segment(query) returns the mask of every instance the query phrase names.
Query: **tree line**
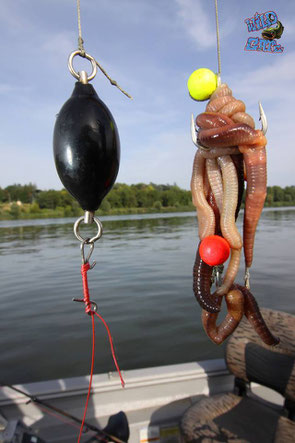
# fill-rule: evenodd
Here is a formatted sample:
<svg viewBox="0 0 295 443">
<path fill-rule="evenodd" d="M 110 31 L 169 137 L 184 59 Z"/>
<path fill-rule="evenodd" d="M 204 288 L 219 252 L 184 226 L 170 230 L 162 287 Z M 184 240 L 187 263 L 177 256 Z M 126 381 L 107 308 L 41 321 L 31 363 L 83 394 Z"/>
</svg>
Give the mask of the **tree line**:
<svg viewBox="0 0 295 443">
<path fill-rule="evenodd" d="M 148 210 L 159 211 L 167 209 L 186 210 L 192 210 L 191 192 L 180 188 L 176 184 L 172 185 L 156 184 L 152 183 L 146 184 L 142 183 L 129 185 L 121 183 L 116 183 L 111 191 L 104 199 L 99 210 L 104 213 L 117 212 L 121 210 Z M 4 188 L 0 188 L 0 202 L 3 215 L 3 210 L 15 218 L 22 212 L 26 212 L 32 214 L 37 214 L 42 210 L 44 214 L 47 212 L 54 216 L 54 210 L 58 216 L 73 216 L 78 215 L 81 211 L 79 205 L 76 201 L 65 189 L 59 190 L 39 190 L 36 185 L 30 183 L 25 185 L 17 184 L 11 185 Z M 267 189 L 267 194 L 265 206 L 272 206 L 295 205 L 295 186 L 288 186 L 284 188 L 277 186 L 269 186 Z"/>
<path fill-rule="evenodd" d="M 157 208 L 175 206 L 189 206 L 191 203 L 191 196 L 190 191 L 184 190 L 175 185 L 159 185 L 151 183 L 147 184 L 139 183 L 141 184 L 129 185 L 120 183 L 116 183 L 109 194 L 104 199 L 101 206 L 102 211 L 115 208 Z M 27 185 L 14 184 L 0 190 L 0 202 L 4 203 L 18 202 L 25 203 L 36 204 L 42 209 L 55 209 L 58 207 L 64 207 L 68 206 L 75 207 L 77 201 L 64 189 L 59 191 L 55 190 L 48 190 L 44 191 L 37 189 L 36 185 L 30 183 Z"/>
</svg>

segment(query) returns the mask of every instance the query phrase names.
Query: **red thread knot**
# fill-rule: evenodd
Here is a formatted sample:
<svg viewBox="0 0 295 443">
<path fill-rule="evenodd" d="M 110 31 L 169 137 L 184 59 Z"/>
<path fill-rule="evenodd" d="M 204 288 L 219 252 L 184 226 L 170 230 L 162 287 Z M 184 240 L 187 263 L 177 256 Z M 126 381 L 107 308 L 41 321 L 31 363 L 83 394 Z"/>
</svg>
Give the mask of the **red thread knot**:
<svg viewBox="0 0 295 443">
<path fill-rule="evenodd" d="M 82 278 L 83 290 L 83 298 L 85 306 L 85 312 L 88 314 L 92 313 L 91 312 L 91 307 L 89 291 L 87 275 L 87 273 L 90 268 L 89 262 L 82 264 L 81 269 Z"/>
</svg>

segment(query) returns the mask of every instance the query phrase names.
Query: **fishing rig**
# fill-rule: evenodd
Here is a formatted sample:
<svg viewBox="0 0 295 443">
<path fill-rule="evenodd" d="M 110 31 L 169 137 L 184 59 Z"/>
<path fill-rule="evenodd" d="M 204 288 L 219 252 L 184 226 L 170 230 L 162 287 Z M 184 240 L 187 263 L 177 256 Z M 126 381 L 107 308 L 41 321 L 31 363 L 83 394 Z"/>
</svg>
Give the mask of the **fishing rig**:
<svg viewBox="0 0 295 443">
<path fill-rule="evenodd" d="M 219 22 L 218 7 L 218 0 L 214 0 L 215 12 L 216 36 L 217 62 L 218 69 L 216 75 L 216 87 L 218 88 L 222 84 L 221 79 L 221 61 L 220 38 Z M 193 114 L 191 114 L 191 123 L 190 128 L 191 136 L 192 140 L 196 147 L 202 151 L 206 152 L 211 151 L 209 147 L 202 144 L 198 138 L 198 131 L 195 123 L 195 119 Z M 222 274 L 224 270 L 224 264 L 220 264 L 213 267 L 212 278 L 211 276 L 212 285 L 214 282 L 218 288 L 221 285 L 222 279 Z M 264 110 L 260 101 L 258 102 L 259 112 L 259 119 L 261 122 L 261 130 L 265 136 L 268 128 L 268 124 L 266 116 Z M 244 277 L 245 282 L 245 286 L 250 290 L 250 269 L 246 266 Z M 206 99 L 210 97 L 211 94 L 206 97 Z"/>
<path fill-rule="evenodd" d="M 70 72 L 77 81 L 71 96 L 62 107 L 57 117 L 54 129 L 53 146 L 56 169 L 61 181 L 70 194 L 76 199 L 85 212 L 84 216 L 78 218 L 74 225 L 74 233 L 80 244 L 82 263 L 81 269 L 83 289 L 83 298 L 73 298 L 73 301 L 84 303 L 86 312 L 92 319 L 92 358 L 90 374 L 90 380 L 83 420 L 85 420 L 87 408 L 91 387 L 94 363 L 95 340 L 94 321 L 95 316 L 101 320 L 107 331 L 113 358 L 123 388 L 125 384 L 116 359 L 111 334 L 106 322 L 99 313 L 96 302 L 90 299 L 87 274 L 95 265 L 95 260 L 91 265 L 89 261 L 94 249 L 95 242 L 102 238 L 103 228 L 101 221 L 95 216 L 95 212 L 114 184 L 118 173 L 120 160 L 120 140 L 115 120 L 107 106 L 99 97 L 90 82 L 97 75 L 97 66 L 114 86 L 130 98 L 133 98 L 126 92 L 112 79 L 95 59 L 85 51 L 81 28 L 80 5 L 80 0 L 77 0 L 78 26 L 78 49 L 71 53 L 68 60 L 68 67 Z M 92 70 L 89 75 L 86 71 L 76 72 L 73 66 L 73 61 L 76 56 L 89 60 Z M 81 224 L 96 225 L 96 234 L 91 237 L 84 238 L 80 232 Z M 78 440 L 80 440 L 83 427 L 82 423 Z"/>
<path fill-rule="evenodd" d="M 191 131 L 193 142 L 198 148 L 195 154 L 191 182 L 192 199 L 197 211 L 199 241 L 193 271 L 193 289 L 196 299 L 202 309 L 202 324 L 207 335 L 215 344 L 220 344 L 231 335 L 245 316 L 261 340 L 267 345 L 276 346 L 280 340 L 272 334 L 264 320 L 256 300 L 250 290 L 250 269 L 252 265 L 256 228 L 263 209 L 267 192 L 266 141 L 267 120 L 259 102 L 260 117 L 262 124 L 261 130 L 256 130 L 254 119 L 246 111 L 245 103 L 235 98 L 227 84 L 221 82 L 221 60 L 217 0 L 215 0 L 218 70 L 217 74 L 206 68 L 201 68 L 193 72 L 188 81 L 188 87 L 191 97 L 199 102 L 210 99 L 203 112 L 191 120 Z M 236 223 L 244 194 L 245 181 L 247 182 L 242 237 L 237 228 Z M 238 275 L 242 249 L 245 257 L 245 282 L 243 286 L 235 282 Z M 227 313 L 224 319 L 217 324 L 223 298 L 225 300 Z M 223 265 L 230 256 L 224 277 L 221 279 Z M 217 290 L 210 291 L 214 282 Z"/>
</svg>

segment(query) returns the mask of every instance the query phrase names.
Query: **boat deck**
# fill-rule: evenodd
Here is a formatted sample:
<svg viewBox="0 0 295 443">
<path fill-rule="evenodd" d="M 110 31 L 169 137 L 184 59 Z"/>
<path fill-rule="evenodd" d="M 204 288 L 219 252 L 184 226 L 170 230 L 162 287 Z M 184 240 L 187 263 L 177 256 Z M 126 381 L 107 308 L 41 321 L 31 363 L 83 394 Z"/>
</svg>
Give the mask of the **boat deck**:
<svg viewBox="0 0 295 443">
<path fill-rule="evenodd" d="M 105 426 L 110 415 L 124 411 L 128 418 L 130 429 L 130 443 L 145 443 L 150 441 L 157 442 L 173 443 L 179 441 L 178 423 L 185 410 L 205 395 L 212 395 L 233 390 L 233 378 L 229 373 L 222 359 L 212 360 L 126 371 L 123 373 L 126 384 L 124 390 L 116 373 L 94 375 L 93 380 L 91 397 L 89 403 L 86 421 L 100 428 Z M 35 433 L 48 442 L 59 442 L 68 443 L 76 441 L 79 430 L 79 424 L 68 425 L 69 420 L 64 417 L 60 417 L 62 421 L 40 409 L 38 405 L 32 402 L 27 404 L 28 398 L 7 388 L 2 388 L 0 395 L 0 410 L 8 421 L 12 420 L 21 419 L 26 425 L 31 426 Z M 34 383 L 17 386 L 21 389 L 77 417 L 82 417 L 88 386 L 88 377 L 73 378 Z M 275 392 L 257 385 L 252 386 L 252 391 L 266 399 L 280 405 L 283 398 Z M 85 442 L 95 434 L 89 430 L 81 440 Z"/>
</svg>

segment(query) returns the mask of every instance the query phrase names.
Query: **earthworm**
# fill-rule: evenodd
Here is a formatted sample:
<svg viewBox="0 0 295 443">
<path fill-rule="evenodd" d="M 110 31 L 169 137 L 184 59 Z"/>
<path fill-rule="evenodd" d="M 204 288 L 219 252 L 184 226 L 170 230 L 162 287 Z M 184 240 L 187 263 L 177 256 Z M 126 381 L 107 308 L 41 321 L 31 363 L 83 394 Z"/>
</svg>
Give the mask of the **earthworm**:
<svg viewBox="0 0 295 443">
<path fill-rule="evenodd" d="M 265 322 L 261 313 L 258 305 L 254 297 L 250 291 L 246 287 L 239 285 L 235 285 L 242 293 L 244 297 L 244 312 L 246 317 L 256 332 L 264 343 L 268 345 L 277 345 L 280 341 L 280 339 L 274 336 L 270 331 Z"/>
<path fill-rule="evenodd" d="M 266 152 L 265 147 L 257 147 L 239 146 L 240 151 L 243 153 L 246 169 L 247 181 L 246 200 L 245 204 L 243 232 L 244 242 L 244 251 L 246 268 L 250 268 L 253 260 L 253 252 L 256 228 L 262 211 L 263 209 L 266 196 L 266 183 L 267 179 L 266 174 Z"/>
<path fill-rule="evenodd" d="M 255 123 L 253 119 L 250 115 L 245 112 L 238 112 L 230 117 L 236 123 L 243 123 L 248 125 L 254 129 L 255 127 Z"/>
<path fill-rule="evenodd" d="M 215 199 L 215 201 L 220 212 L 220 214 L 222 210 L 223 198 L 223 193 L 222 176 L 216 159 L 207 159 L 206 162 L 206 168 L 210 185 L 211 188 Z"/>
<path fill-rule="evenodd" d="M 203 129 L 218 128 L 222 126 L 231 125 L 233 124 L 233 122 L 230 118 L 225 115 L 217 113 L 211 112 L 206 112 L 198 115 L 196 119 L 196 124 L 199 128 Z"/>
<path fill-rule="evenodd" d="M 244 102 L 237 100 L 232 97 L 233 100 L 223 106 L 218 112 L 225 115 L 229 117 L 232 117 L 234 114 L 244 112 L 246 108 Z"/>
<path fill-rule="evenodd" d="M 210 148 L 210 150 L 200 150 L 200 154 L 203 155 L 201 156 L 207 159 L 216 158 L 220 156 L 227 155 L 233 155 L 233 157 L 234 157 L 239 154 L 240 154 L 239 148 L 236 146 L 235 147 L 215 148 Z"/>
<path fill-rule="evenodd" d="M 240 234 L 237 229 L 235 222 L 235 215 L 237 206 L 238 198 L 238 181 L 237 176 L 236 169 L 232 161 L 230 156 L 226 155 L 227 156 L 218 157 L 218 162 L 221 167 L 223 180 L 223 203 L 221 215 L 221 229 L 223 237 L 229 242 L 231 248 L 236 249 L 240 249 L 242 246 L 242 240 Z"/>
<path fill-rule="evenodd" d="M 211 96 L 208 105 L 207 103 L 206 112 L 211 111 L 223 114 L 227 116 L 231 117 L 235 114 L 240 113 L 244 113 L 245 109 L 245 103 L 232 97 L 232 92 L 230 88 L 225 84 L 221 84 L 214 92 Z M 227 101 L 224 97 L 228 97 Z"/>
<path fill-rule="evenodd" d="M 214 213 L 207 201 L 204 192 L 204 188 L 203 177 L 205 165 L 205 160 L 200 154 L 197 150 L 195 157 L 193 166 L 193 170 L 191 182 L 191 188 L 193 204 L 196 206 L 198 219 L 199 231 L 199 236 L 201 240 L 206 237 L 214 234 L 215 228 L 215 220 Z"/>
<path fill-rule="evenodd" d="M 209 179 L 207 171 L 207 167 L 206 162 L 205 162 L 203 174 L 203 181 L 204 195 L 207 201 L 208 201 L 208 197 L 210 192 L 210 186 Z M 200 151 L 201 153 L 201 150 Z"/>
<path fill-rule="evenodd" d="M 220 213 L 214 197 L 214 195 L 211 188 L 209 189 L 209 193 L 207 197 L 207 200 L 214 213 L 215 219 L 215 235 L 220 235 L 221 237 L 220 220 Z"/>
<path fill-rule="evenodd" d="M 226 294 L 229 290 L 234 282 L 235 279 L 237 275 L 239 269 L 241 252 L 241 248 L 239 249 L 231 249 L 231 255 L 229 264 L 221 286 L 216 290 L 216 294 L 220 296 Z"/>
<path fill-rule="evenodd" d="M 215 98 L 223 96 L 230 96 L 232 95 L 232 91 L 228 86 L 227 84 L 223 83 L 211 94 L 210 101 L 213 101 Z"/>
<path fill-rule="evenodd" d="M 218 297 L 213 296 L 210 292 L 211 284 L 211 279 L 213 268 L 204 262 L 201 258 L 199 252 L 199 246 L 198 248 L 194 265 L 193 272 L 193 290 L 196 298 L 202 308 L 210 312 L 219 312 Z M 218 208 L 216 204 L 212 190 L 209 187 L 209 193 L 207 199 L 208 203 L 212 209 L 214 213 L 215 219 L 215 235 L 221 235 L 219 219 L 220 221 L 220 216 Z"/>
<path fill-rule="evenodd" d="M 213 112 L 217 113 L 226 105 L 231 102 L 235 101 L 235 98 L 231 96 L 220 96 L 212 100 L 208 103 L 206 108 L 206 112 Z"/>
<path fill-rule="evenodd" d="M 238 182 L 238 199 L 236 211 L 235 215 L 235 219 L 237 220 L 241 205 L 244 192 L 244 163 L 243 156 L 241 153 L 237 155 L 232 155 L 231 158 L 235 166 L 237 174 Z"/>
<path fill-rule="evenodd" d="M 228 312 L 225 318 L 218 327 L 216 324 L 218 317 L 218 313 L 213 314 L 208 312 L 205 310 L 202 311 L 202 320 L 203 326 L 209 338 L 216 344 L 220 344 L 236 329 L 240 322 L 243 316 L 244 312 L 244 298 L 242 292 L 236 288 L 232 288 L 225 297 Z M 220 297 L 219 304 L 221 304 L 221 299 Z"/>
<path fill-rule="evenodd" d="M 266 139 L 261 130 L 256 130 L 245 124 L 241 123 L 236 123 L 230 126 L 225 126 L 218 128 L 205 129 L 201 129 L 198 134 L 198 140 L 202 145 L 210 148 L 214 148 L 218 147 L 222 148 L 231 146 L 242 145 L 253 145 L 266 146 Z"/>
<path fill-rule="evenodd" d="M 211 295 L 210 291 L 211 285 L 211 278 L 213 267 L 205 263 L 201 258 L 199 252 L 199 246 L 196 255 L 195 263 L 193 269 L 193 290 L 196 298 L 201 307 L 207 311 L 213 313 L 219 312 L 220 308 L 218 300 L 218 297 Z"/>
<path fill-rule="evenodd" d="M 225 115 L 220 114 L 212 112 L 206 112 L 198 115 L 196 119 L 196 125 L 201 129 L 219 128 L 223 126 L 232 125 L 233 121 Z M 221 152 L 221 148 L 216 149 L 204 150 L 202 149 L 200 152 L 203 157 L 208 158 L 215 158 L 221 155 L 240 153 L 237 147 L 224 147 Z"/>
<path fill-rule="evenodd" d="M 241 110 L 233 114 L 230 108 L 234 106 L 235 101 L 238 102 L 236 110 L 241 106 L 241 102 L 233 98 L 231 90 L 225 85 L 217 88 L 205 110 L 210 111 L 214 110 L 217 112 L 226 114 L 233 121 L 239 123 L 224 125 L 219 128 L 214 125 L 209 128 L 208 122 L 205 128 L 200 130 L 198 134 L 198 139 L 202 145 L 215 147 L 216 151 L 218 147 L 238 145 L 240 152 L 243 154 L 247 178 L 247 187 L 245 208 L 244 215 L 244 228 L 243 232 L 244 242 L 244 251 L 246 266 L 246 275 L 248 275 L 248 271 L 252 264 L 253 258 L 253 252 L 256 228 L 263 208 L 266 195 L 266 155 L 265 151 L 266 139 L 261 131 L 254 129 L 255 125 L 253 119 L 247 114 Z M 242 187 L 240 184 L 239 189 L 239 200 L 241 200 Z M 227 103 L 225 103 L 225 97 L 229 97 Z M 211 117 L 208 115 L 207 120 Z"/>
<path fill-rule="evenodd" d="M 233 283 L 239 269 L 240 257 L 240 253 L 242 245 L 242 240 L 235 224 L 235 217 L 238 199 L 238 192 L 239 186 L 236 168 L 232 161 L 230 156 L 217 157 L 222 170 L 222 175 L 215 159 L 207 159 L 206 164 L 210 185 L 212 190 L 221 215 L 220 223 L 223 237 L 227 239 L 232 249 L 231 257 L 225 277 L 221 286 L 218 290 L 218 295 L 222 295 L 226 294 Z M 231 124 L 231 120 L 224 121 L 224 117 L 219 115 L 215 115 L 211 113 L 204 113 L 197 117 L 197 123 L 203 128 L 215 126 L 219 127 L 225 123 Z M 224 199 L 223 193 L 222 189 L 224 189 Z M 214 123 L 212 125 L 210 121 Z"/>
<path fill-rule="evenodd" d="M 266 194 L 266 155 L 265 151 L 266 139 L 261 130 L 255 130 L 255 122 L 250 115 L 245 112 L 245 103 L 232 97 L 232 92 L 226 84 L 222 84 L 213 93 L 204 113 L 197 116 L 196 124 L 199 128 L 197 135 L 197 144 L 200 148 L 195 157 L 191 185 L 193 201 L 197 209 L 199 224 L 199 235 L 201 240 L 214 233 L 223 236 L 228 242 L 231 248 L 231 255 L 228 267 L 222 285 L 211 295 L 211 280 L 213 269 L 201 259 L 198 247 L 193 273 L 193 287 L 195 295 L 202 308 L 202 320 L 204 328 L 211 340 L 218 344 L 222 342 L 236 329 L 244 313 L 265 344 L 278 344 L 278 339 L 271 334 L 264 321 L 254 297 L 247 288 L 234 284 L 240 263 L 242 240 L 235 223 L 241 205 L 244 189 L 244 164 L 247 177 L 247 187 L 244 217 L 244 248 L 246 271 L 251 266 L 253 258 L 253 250 L 256 227 L 263 207 Z M 223 296 L 225 297 L 228 313 L 219 326 L 216 324 Z"/>
</svg>

